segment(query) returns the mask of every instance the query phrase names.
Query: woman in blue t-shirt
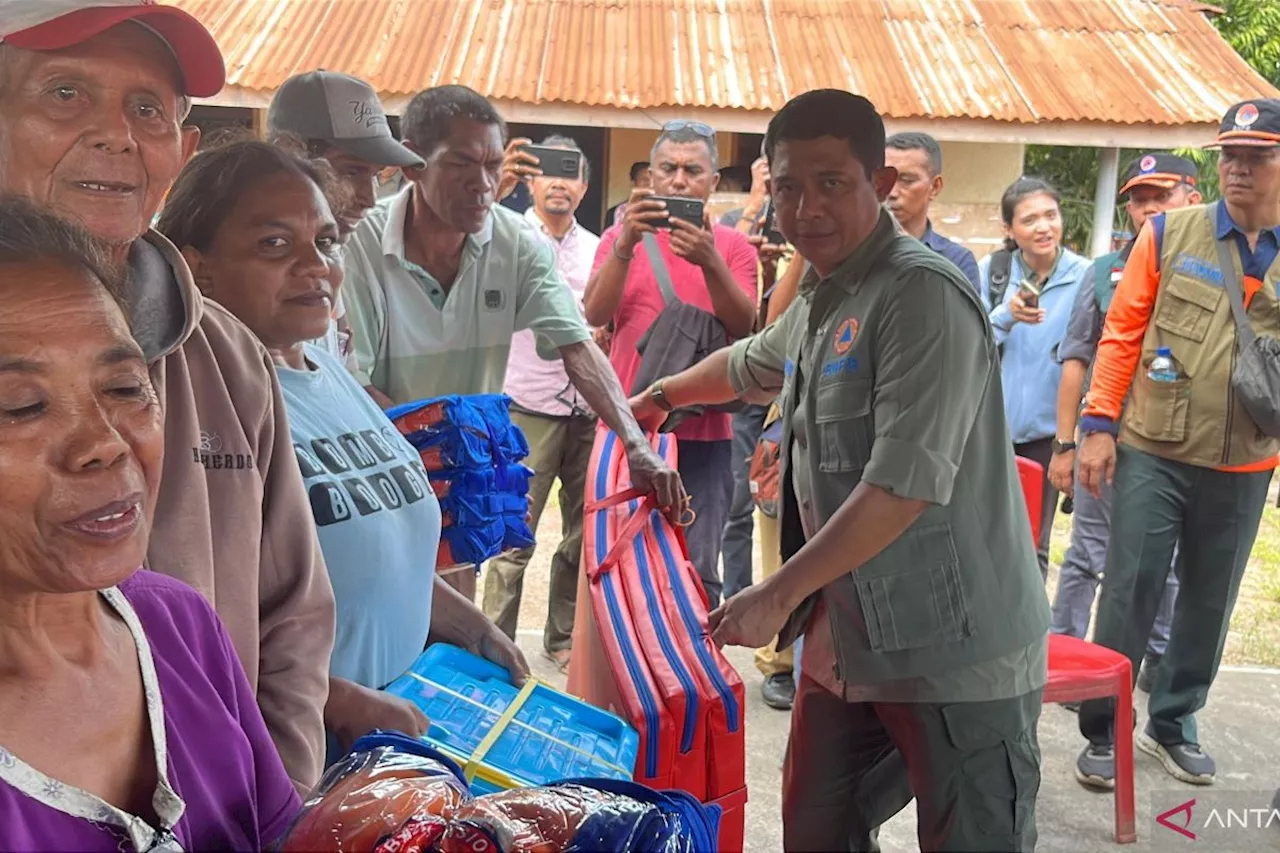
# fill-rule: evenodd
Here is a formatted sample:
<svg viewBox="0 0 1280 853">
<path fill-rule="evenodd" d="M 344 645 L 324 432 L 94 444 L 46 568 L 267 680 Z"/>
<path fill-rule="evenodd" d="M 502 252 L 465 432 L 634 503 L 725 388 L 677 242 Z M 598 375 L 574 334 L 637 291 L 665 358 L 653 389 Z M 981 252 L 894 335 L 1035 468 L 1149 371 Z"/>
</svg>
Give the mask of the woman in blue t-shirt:
<svg viewBox="0 0 1280 853">
<path fill-rule="evenodd" d="M 509 669 L 519 683 L 529 674 L 521 651 L 473 604 L 437 577 L 435 564 L 441 529 L 440 507 L 416 452 L 340 362 L 309 342 L 325 333 L 342 279 L 340 236 L 327 192 L 337 191 L 324 166 L 267 143 L 246 140 L 203 152 L 186 167 L 169 196 L 158 226 L 183 252 L 203 293 L 231 311 L 259 337 L 275 361 L 287 410 L 295 453 L 307 490 L 337 604 L 337 628 L 330 672 L 330 697 L 325 710 L 332 760 L 361 735 L 379 727 L 422 735 L 429 724 L 417 706 L 379 690 L 404 672 L 423 650 L 429 633 L 482 655 Z"/>
<path fill-rule="evenodd" d="M 987 304 L 995 340 L 1002 345 L 1002 382 L 1007 420 L 1016 455 L 1035 461 L 1044 468 L 1040 542 L 1037 549 L 1042 574 L 1047 577 L 1049 545 L 1058 496 L 1047 477 L 1056 431 L 1057 391 L 1062 371 L 1056 352 L 1063 337 L 1082 278 L 1089 267 L 1089 261 L 1062 245 L 1063 227 L 1058 190 L 1040 179 L 1023 177 L 1013 183 L 1004 193 L 1000 209 L 1008 243 L 1004 251 L 1011 252 L 1007 289 L 998 305 Z M 990 303 L 992 254 L 979 263 L 984 303 Z"/>
</svg>

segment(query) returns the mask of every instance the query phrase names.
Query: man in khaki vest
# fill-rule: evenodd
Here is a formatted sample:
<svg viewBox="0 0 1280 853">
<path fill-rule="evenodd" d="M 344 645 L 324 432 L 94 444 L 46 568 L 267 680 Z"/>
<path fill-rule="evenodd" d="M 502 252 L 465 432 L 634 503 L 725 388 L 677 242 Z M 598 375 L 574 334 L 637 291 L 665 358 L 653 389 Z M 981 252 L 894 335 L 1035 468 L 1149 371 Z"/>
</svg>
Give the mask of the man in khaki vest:
<svg viewBox="0 0 1280 853">
<path fill-rule="evenodd" d="M 1080 480 L 1096 497 L 1106 483 L 1114 486 L 1113 520 L 1094 641 L 1127 654 L 1137 672 L 1163 591 L 1175 542 L 1183 536 L 1176 570 L 1181 584 L 1166 652 L 1156 673 L 1149 703 L 1149 720 L 1137 743 L 1174 777 L 1194 785 L 1212 784 L 1216 770 L 1214 760 L 1200 747 L 1194 715 L 1204 704 L 1218 667 L 1236 596 L 1256 536 L 1280 442 L 1262 433 L 1235 396 L 1230 379 L 1238 338 L 1226 287 L 1232 280 L 1242 287 L 1249 322 L 1258 334 L 1280 337 L 1280 259 L 1280 99 L 1238 103 L 1227 112 L 1214 146 L 1222 149 L 1219 171 L 1223 201 L 1166 212 L 1149 220 L 1135 244 L 1107 315 L 1081 423 Z M 1114 737 L 1110 699 L 1083 703 L 1078 724 L 1090 742 L 1078 760 L 1076 776 L 1084 785 L 1102 788 L 1114 787 Z M 1172 371 L 1151 363 L 1166 347 L 1174 360 Z M 1218 261 L 1220 240 L 1233 260 L 1229 270 Z"/>
</svg>

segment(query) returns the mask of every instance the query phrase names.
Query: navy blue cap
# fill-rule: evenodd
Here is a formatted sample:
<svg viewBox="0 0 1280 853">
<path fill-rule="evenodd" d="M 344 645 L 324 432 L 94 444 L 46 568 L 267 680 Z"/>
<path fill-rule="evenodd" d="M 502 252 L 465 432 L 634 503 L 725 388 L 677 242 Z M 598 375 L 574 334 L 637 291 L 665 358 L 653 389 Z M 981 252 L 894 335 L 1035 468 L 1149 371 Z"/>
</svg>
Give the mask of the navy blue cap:
<svg viewBox="0 0 1280 853">
<path fill-rule="evenodd" d="M 1150 186 L 1168 189 L 1184 184 L 1194 187 L 1198 185 L 1198 170 L 1194 162 L 1186 158 L 1163 152 L 1151 152 L 1139 156 L 1131 162 L 1125 172 L 1119 194 L 1123 195 L 1140 186 Z"/>
</svg>

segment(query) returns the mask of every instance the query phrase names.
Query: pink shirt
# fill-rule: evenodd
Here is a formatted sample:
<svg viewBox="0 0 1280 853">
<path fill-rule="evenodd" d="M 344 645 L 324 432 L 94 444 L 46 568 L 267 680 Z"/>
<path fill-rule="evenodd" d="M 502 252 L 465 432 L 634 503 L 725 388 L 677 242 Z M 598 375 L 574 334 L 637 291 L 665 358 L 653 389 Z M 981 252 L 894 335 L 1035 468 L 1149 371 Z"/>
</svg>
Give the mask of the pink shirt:
<svg viewBox="0 0 1280 853">
<path fill-rule="evenodd" d="M 548 361 L 538 356 L 534 331 L 521 329 L 512 338 L 504 390 L 522 409 L 539 414 L 557 417 L 591 414 L 589 406 L 572 385 L 560 360 Z M 532 207 L 526 211 L 525 219 L 544 237 L 554 253 L 556 270 L 574 293 L 574 299 L 580 310 L 600 238 L 575 222 L 561 241 L 552 238 Z"/>
<path fill-rule="evenodd" d="M 637 245 L 629 270 L 622 300 L 615 314 L 610 359 L 625 391 L 630 394 L 642 360 L 635 346 L 664 308 L 662 296 L 642 243 Z M 716 246 L 738 284 L 754 305 L 757 301 L 757 252 L 744 234 L 719 224 L 712 226 Z M 714 312 L 702 268 L 677 256 L 670 249 L 670 232 L 660 230 L 656 236 L 678 297 L 685 302 L 710 312 Z M 677 438 L 688 441 L 715 441 L 732 439 L 731 415 L 723 413 L 710 413 L 682 424 L 675 431 Z M 614 225 L 603 234 L 596 256 L 593 272 L 605 262 L 622 230 L 621 225 Z"/>
</svg>

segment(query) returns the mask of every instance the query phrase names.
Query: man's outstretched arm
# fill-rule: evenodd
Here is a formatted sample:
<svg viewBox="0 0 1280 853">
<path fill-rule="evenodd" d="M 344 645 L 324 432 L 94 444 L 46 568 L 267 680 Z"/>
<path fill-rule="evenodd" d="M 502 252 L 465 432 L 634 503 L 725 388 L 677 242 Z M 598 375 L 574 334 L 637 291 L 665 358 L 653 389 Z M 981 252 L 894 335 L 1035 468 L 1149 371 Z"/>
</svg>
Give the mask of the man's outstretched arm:
<svg viewBox="0 0 1280 853">
<path fill-rule="evenodd" d="M 562 346 L 559 351 L 568 377 L 573 385 L 606 425 L 617 434 L 625 447 L 632 481 L 635 486 L 654 492 L 660 505 L 665 508 L 678 510 L 684 504 L 685 492 L 678 473 L 669 467 L 653 449 L 633 414 L 615 371 L 593 340 Z"/>
</svg>

